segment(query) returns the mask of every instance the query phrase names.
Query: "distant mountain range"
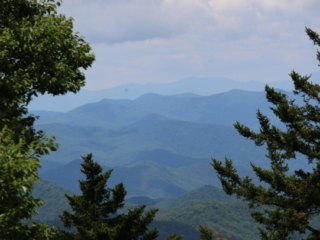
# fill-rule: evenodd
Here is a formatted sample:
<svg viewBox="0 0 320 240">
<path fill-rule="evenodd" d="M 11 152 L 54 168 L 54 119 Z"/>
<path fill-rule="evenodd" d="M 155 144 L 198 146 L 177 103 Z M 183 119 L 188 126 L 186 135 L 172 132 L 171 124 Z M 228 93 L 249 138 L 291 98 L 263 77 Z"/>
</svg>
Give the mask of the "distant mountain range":
<svg viewBox="0 0 320 240">
<path fill-rule="evenodd" d="M 220 182 L 217 177 L 213 168 L 209 163 L 203 164 L 195 164 L 187 166 L 175 168 L 165 166 L 161 164 L 150 161 L 141 161 L 122 167 L 115 167 L 108 182 L 108 187 L 112 187 L 118 183 L 123 182 L 127 190 L 127 197 L 144 196 L 155 199 L 156 198 L 160 198 L 177 197 L 187 192 L 205 185 L 212 185 L 220 188 L 221 186 Z M 60 186 L 71 191 L 78 193 L 80 192 L 78 180 L 83 179 L 84 175 L 80 171 L 80 164 L 82 161 L 78 159 L 57 168 L 49 170 L 40 174 L 41 178 L 59 185 Z M 236 166 L 240 174 L 247 175 L 252 175 L 252 173 L 242 166 Z M 104 171 L 111 169 L 104 166 Z"/>
<path fill-rule="evenodd" d="M 211 157 L 222 159 L 226 156 L 232 158 L 241 165 L 247 165 L 251 161 L 264 163 L 264 149 L 260 147 L 255 147 L 254 143 L 242 137 L 231 127 L 219 125 L 195 123 L 183 121 L 171 120 L 167 120 L 141 126 L 126 127 L 113 130 L 104 129 L 103 127 L 79 126 L 60 124 L 39 125 L 38 128 L 44 130 L 48 135 L 55 134 L 58 142 L 61 146 L 57 152 L 53 152 L 48 156 L 43 157 L 44 159 L 64 163 L 66 163 L 92 152 L 96 160 L 104 165 L 112 167 L 117 166 L 121 166 L 142 160 L 150 160 L 151 158 L 159 162 L 159 158 L 163 157 L 163 163 L 173 161 L 170 166 L 179 165 L 189 165 L 190 159 L 194 159 L 194 163 L 203 163 L 204 158 L 210 161 Z M 180 159 L 174 162 L 176 158 L 186 158 L 186 163 Z"/>
<path fill-rule="evenodd" d="M 135 99 L 147 93 L 154 93 L 162 95 L 174 95 L 178 94 L 191 93 L 203 96 L 209 96 L 214 94 L 226 92 L 235 89 L 250 91 L 263 91 L 266 84 L 258 81 L 240 82 L 232 80 L 227 78 L 219 77 L 202 78 L 196 77 L 189 77 L 170 83 L 148 83 L 143 85 L 139 84 L 126 84 L 113 88 L 96 91 L 90 91 L 83 89 L 76 94 L 70 93 L 66 95 L 53 97 L 48 95 L 40 96 L 32 101 L 29 107 L 30 110 L 42 110 L 62 112 L 69 111 L 77 107 L 85 104 L 99 101 L 106 98 L 111 99 Z M 289 91 L 293 90 L 293 84 L 288 76 L 288 80 L 268 83 L 268 85 L 272 87 Z M 320 81 L 320 72 L 316 72 L 312 76 L 311 81 L 319 83 Z"/>
<path fill-rule="evenodd" d="M 108 183 L 108 188 L 123 181 L 128 193 L 126 207 L 147 203 L 153 207 L 159 207 L 160 211 L 153 225 L 160 228 L 160 239 L 174 232 L 185 234 L 187 240 L 199 239 L 198 224 L 203 224 L 215 230 L 220 230 L 225 234 L 230 233 L 238 239 L 257 239 L 256 225 L 249 216 L 247 205 L 227 196 L 219 189 L 221 185 L 216 173 L 210 164 L 213 158 L 223 161 L 225 157 L 232 159 L 235 167 L 241 176 L 254 176 L 250 163 L 266 168 L 270 167 L 269 161 L 265 156 L 266 150 L 262 147 L 256 147 L 253 142 L 239 135 L 232 125 L 237 121 L 255 130 L 260 128 L 255 114 L 258 109 L 270 119 L 272 124 L 281 128 L 285 127 L 274 116 L 262 90 L 264 84 L 256 82 L 236 83 L 231 80 L 218 78 L 216 84 L 213 79 L 202 79 L 191 78 L 168 84 L 159 84 L 133 85 L 96 92 L 83 91 L 73 99 L 70 95 L 52 100 L 44 98 L 39 102 L 39 110 L 29 112 L 40 117 L 36 122 L 36 129 L 45 131 L 49 137 L 53 133 L 61 147 L 56 151 L 42 158 L 42 167 L 38 170 L 41 177 L 34 190 L 34 195 L 45 201 L 45 206 L 39 208 L 40 214 L 36 219 L 46 221 L 50 224 L 62 224 L 56 219 L 56 214 L 69 207 L 63 193 L 79 193 L 79 180 L 84 177 L 80 170 L 81 157 L 93 152 L 93 158 L 101 164 L 104 170 L 114 168 Z M 297 159 L 289 162 L 290 170 L 302 168 L 306 170 L 312 167 L 300 155 Z M 277 87 L 285 89 L 287 82 L 278 82 Z M 128 95 L 127 99 L 114 99 L 122 97 L 121 92 Z M 292 93 L 282 90 L 291 98 L 296 98 Z M 229 90 L 232 88 L 248 88 L 245 90 Z M 261 88 L 258 92 L 248 91 Z"/>
<path fill-rule="evenodd" d="M 259 123 L 255 116 L 258 109 L 263 113 L 271 118 L 274 124 L 278 121 L 271 112 L 270 106 L 265 97 L 265 92 L 253 92 L 241 90 L 232 90 L 227 92 L 208 96 L 197 96 L 186 94 L 182 95 L 164 96 L 156 94 L 146 94 L 134 100 L 123 100 L 105 99 L 98 102 L 83 105 L 72 110 L 66 113 L 62 113 L 43 111 L 31 111 L 31 114 L 40 115 L 40 119 L 35 123 L 38 125 L 55 123 L 82 126 L 88 126 L 103 127 L 109 129 L 113 129 L 131 126 L 141 126 L 169 119 L 199 123 L 207 123 L 231 126 L 237 121 L 256 129 Z M 293 94 L 285 91 L 291 98 Z"/>
<path fill-rule="evenodd" d="M 105 99 L 99 102 L 84 105 L 66 113 L 45 112 L 39 111 L 32 113 L 41 115 L 35 128 L 43 130 L 49 135 L 54 134 L 60 145 L 59 150 L 43 158 L 43 165 L 40 171 L 41 177 L 75 192 L 79 191 L 78 181 L 82 176 L 80 172 L 80 157 L 92 152 L 95 160 L 102 164 L 106 169 L 115 168 L 110 184 L 124 182 L 128 189 L 129 196 L 168 197 L 175 197 L 195 188 L 208 184 L 220 186 L 213 169 L 210 165 L 211 158 L 222 160 L 227 157 L 232 159 L 242 175 L 252 174 L 250 167 L 250 161 L 262 167 L 269 167 L 269 162 L 265 156 L 266 150 L 262 147 L 256 147 L 253 142 L 245 139 L 237 133 L 231 124 L 238 121 L 255 129 L 258 125 L 255 115 L 258 108 L 265 114 L 270 117 L 273 123 L 280 124 L 272 115 L 269 104 L 265 99 L 265 92 L 252 92 L 240 90 L 232 90 L 228 92 L 209 96 L 197 96 L 188 94 L 168 96 L 163 96 L 156 94 L 146 94 L 134 100 L 115 100 Z M 301 161 L 291 161 L 290 166 L 296 168 L 305 168 L 307 164 L 301 164 Z M 292 93 L 286 93 L 292 98 Z"/>
<path fill-rule="evenodd" d="M 240 136 L 232 126 L 237 120 L 250 127 L 256 128 L 259 124 L 255 116 L 258 108 L 268 116 L 272 116 L 269 108 L 269 104 L 265 99 L 265 93 L 234 90 L 226 93 L 218 94 L 206 97 L 185 95 L 163 96 L 155 94 L 146 94 L 135 100 L 112 100 L 106 99 L 96 103 L 86 104 L 66 113 L 57 113 L 37 111 L 32 113 L 40 115 L 40 119 L 36 121 L 36 128 L 45 131 L 48 135 L 55 134 L 61 147 L 57 152 L 50 155 L 44 159 L 62 163 L 67 163 L 92 151 L 96 160 L 107 166 L 112 167 L 131 163 L 143 160 L 150 160 L 171 167 L 180 167 L 196 163 L 210 162 L 211 157 L 222 159 L 226 156 L 233 158 L 242 165 L 263 157 L 264 153 L 263 149 L 254 147 L 253 143 Z M 271 118 L 277 124 L 276 118 Z"/>
</svg>

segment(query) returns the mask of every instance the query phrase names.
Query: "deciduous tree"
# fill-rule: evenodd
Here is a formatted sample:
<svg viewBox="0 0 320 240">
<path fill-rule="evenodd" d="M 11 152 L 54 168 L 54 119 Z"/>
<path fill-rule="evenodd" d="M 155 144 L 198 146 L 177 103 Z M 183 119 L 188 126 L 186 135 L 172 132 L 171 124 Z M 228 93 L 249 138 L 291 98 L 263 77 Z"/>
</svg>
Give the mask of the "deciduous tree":
<svg viewBox="0 0 320 240">
<path fill-rule="evenodd" d="M 24 130 L 24 134 L 28 134 L 30 141 L 34 138 L 33 124 L 35 119 L 33 116 L 25 116 L 28 112 L 27 107 L 31 100 L 39 94 L 49 93 L 55 95 L 64 94 L 70 91 L 75 93 L 85 84 L 85 77 L 81 69 L 87 69 L 92 63 L 94 59 L 94 55 L 90 52 L 91 48 L 78 33 L 73 33 L 73 19 L 57 13 L 57 6 L 61 4 L 52 0 L 4 0 L 0 2 L 0 130 L 5 124 L 12 129 L 17 129 L 17 138 L 21 132 L 21 128 L 28 127 L 29 133 Z"/>
<path fill-rule="evenodd" d="M 85 77 L 82 70 L 90 67 L 94 59 L 90 46 L 79 34 L 73 32 L 73 20 L 57 13 L 57 7 L 61 4 L 52 0 L 2 0 L 0 4 L 0 144 L 0 239 L 46 239 L 50 237 L 52 230 L 44 225 L 32 224 L 32 226 L 21 223 L 21 220 L 30 218 L 35 212 L 34 207 L 41 205 L 41 201 L 32 198 L 31 192 L 33 185 L 38 178 L 37 169 L 40 165 L 39 157 L 57 148 L 53 138 L 48 139 L 42 131 L 36 132 L 33 126 L 35 120 L 35 116 L 28 115 L 28 105 L 32 99 L 40 94 L 48 93 L 54 95 L 64 94 L 68 92 L 76 92 L 85 84 Z"/>
<path fill-rule="evenodd" d="M 34 199 L 31 191 L 33 186 L 38 179 L 37 169 L 40 165 L 39 156 L 44 154 L 48 154 L 50 150 L 54 150 L 56 148 L 56 144 L 52 140 L 36 138 L 32 143 L 31 141 L 32 148 L 26 151 L 24 147 L 26 143 L 22 136 L 19 143 L 16 143 L 13 139 L 14 132 L 6 127 L 0 131 L 0 239 L 6 240 L 17 239 L 50 239 L 50 237 L 54 236 L 54 230 L 49 228 L 44 225 L 34 223 L 30 225 L 21 221 L 21 220 L 30 218 L 36 214 L 35 207 L 42 205 L 42 201 L 38 199 Z"/>
</svg>

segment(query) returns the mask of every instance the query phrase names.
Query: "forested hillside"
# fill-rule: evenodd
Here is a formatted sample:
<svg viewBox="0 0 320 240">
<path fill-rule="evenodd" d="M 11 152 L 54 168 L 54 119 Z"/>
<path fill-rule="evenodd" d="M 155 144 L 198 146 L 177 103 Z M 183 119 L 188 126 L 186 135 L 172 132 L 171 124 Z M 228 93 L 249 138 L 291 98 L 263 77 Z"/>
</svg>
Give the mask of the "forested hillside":
<svg viewBox="0 0 320 240">
<path fill-rule="evenodd" d="M 146 124 L 142 126 L 125 127 L 120 129 L 109 130 L 102 127 L 95 127 L 58 124 L 43 125 L 39 125 L 48 135 L 54 134 L 62 147 L 56 152 L 43 159 L 66 163 L 78 158 L 88 152 L 94 152 L 97 160 L 105 165 L 112 167 L 130 163 L 142 160 L 151 160 L 141 158 L 151 151 L 161 151 L 173 154 L 174 156 L 179 155 L 188 158 L 193 158 L 196 164 L 199 159 L 202 164 L 206 158 L 209 162 L 212 156 L 224 158 L 226 150 L 230 155 L 230 157 L 237 156 L 238 162 L 245 164 L 253 160 L 263 162 L 263 149 L 255 147 L 253 143 L 241 137 L 233 128 L 219 125 L 194 123 L 190 122 L 173 120 L 166 120 L 150 124 Z"/>
<path fill-rule="evenodd" d="M 209 184 L 220 187 L 220 183 L 210 165 L 212 158 L 223 159 L 227 156 L 233 160 L 240 174 L 252 176 L 250 162 L 266 167 L 265 149 L 257 147 L 250 141 L 240 136 L 235 129 L 231 126 L 231 122 L 238 117 L 243 120 L 254 119 L 255 111 L 258 105 L 268 114 L 270 111 L 263 92 L 249 92 L 237 90 L 226 93 L 203 97 L 192 95 L 163 96 L 152 94 L 145 95 L 133 101 L 129 100 L 106 100 L 82 106 L 67 113 L 35 112 L 41 115 L 36 127 L 45 131 L 48 135 L 54 134 L 60 144 L 60 150 L 42 158 L 43 167 L 40 171 L 41 177 L 75 192 L 80 191 L 77 182 L 81 177 L 79 170 L 79 158 L 92 151 L 96 160 L 103 165 L 105 169 L 115 168 L 113 176 L 109 183 L 113 185 L 118 182 L 124 182 L 128 190 L 128 196 L 138 196 L 142 195 L 154 198 L 163 197 L 176 197 L 190 190 Z M 303 168 L 298 161 L 289 163 L 294 169 Z M 212 123 L 218 120 L 224 123 L 220 125 Z"/>
<path fill-rule="evenodd" d="M 193 240 L 200 239 L 198 225 L 202 224 L 216 230 L 218 230 L 226 234 L 232 234 L 233 239 L 257 239 L 257 231 L 254 231 L 256 225 L 252 220 L 250 216 L 246 205 L 237 199 L 227 196 L 221 189 L 208 185 L 184 194 L 178 198 L 166 199 L 152 199 L 144 197 L 128 198 L 123 213 L 134 207 L 143 204 L 147 204 L 150 208 L 159 208 L 160 211 L 151 227 L 158 226 L 160 234 L 159 240 L 165 239 L 165 237 L 173 233 L 185 235 L 185 240 Z M 39 213 L 34 219 L 38 221 L 44 221 L 52 225 L 62 226 L 57 216 L 64 210 L 68 210 L 69 206 L 63 193 L 72 194 L 72 193 L 46 181 L 40 180 L 35 187 L 34 195 L 44 200 L 44 206 L 38 209 Z"/>
</svg>

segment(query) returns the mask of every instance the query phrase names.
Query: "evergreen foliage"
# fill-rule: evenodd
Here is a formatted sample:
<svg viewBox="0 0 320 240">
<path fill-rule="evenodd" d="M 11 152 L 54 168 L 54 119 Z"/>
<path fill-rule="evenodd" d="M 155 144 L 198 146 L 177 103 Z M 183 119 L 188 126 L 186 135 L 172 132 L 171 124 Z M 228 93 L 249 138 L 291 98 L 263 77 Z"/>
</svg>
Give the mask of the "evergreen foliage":
<svg viewBox="0 0 320 240">
<path fill-rule="evenodd" d="M 66 196 L 72 209 L 72 212 L 64 211 L 60 217 L 66 227 L 75 227 L 78 231 L 74 235 L 75 239 L 105 239 L 118 240 L 127 239 L 136 240 L 140 239 L 147 240 L 156 239 L 159 231 L 155 228 L 149 231 L 148 226 L 152 221 L 155 216 L 157 209 L 150 210 L 144 213 L 145 205 L 139 206 L 125 214 L 120 214 L 116 212 L 123 207 L 126 191 L 122 183 L 118 184 L 113 188 L 106 188 L 107 182 L 111 175 L 112 169 L 103 173 L 100 165 L 92 160 L 92 154 L 88 154 L 83 160 L 81 172 L 85 174 L 86 179 L 80 181 L 80 187 L 82 195 Z"/>
<path fill-rule="evenodd" d="M 222 235 L 220 232 L 216 231 L 216 232 L 209 228 L 205 226 L 199 225 L 200 235 L 201 240 L 227 240 L 231 238 L 233 236 L 229 235 L 225 237 L 223 236 Z M 215 235 L 216 237 L 213 236 Z"/>
<path fill-rule="evenodd" d="M 282 130 L 272 125 L 269 119 L 258 110 L 257 117 L 260 123 L 260 132 L 256 133 L 247 127 L 237 122 L 235 127 L 241 135 L 254 141 L 257 146 L 266 146 L 268 151 L 267 156 L 270 160 L 271 166 L 268 170 L 251 163 L 253 170 L 263 184 L 255 185 L 250 177 L 240 178 L 230 159 L 226 159 L 224 166 L 221 161 L 214 159 L 212 164 L 219 176 L 225 192 L 230 195 L 234 194 L 248 202 L 252 217 L 265 228 L 259 228 L 262 239 L 289 239 L 291 234 L 297 233 L 304 234 L 307 230 L 311 231 L 313 237 L 317 237 L 319 226 L 311 226 L 310 222 L 311 218 L 319 215 L 320 211 L 320 146 L 319 142 L 320 130 L 320 96 L 320 86 L 308 81 L 311 76 L 301 76 L 293 70 L 291 76 L 295 87 L 294 94 L 303 99 L 303 104 L 299 105 L 284 94 L 266 86 L 266 99 L 273 104 L 272 111 L 281 121 L 287 129 Z M 296 159 L 298 153 L 305 156 L 305 161 L 313 166 L 312 170 L 296 169 L 293 174 L 289 173 L 288 162 Z M 306 32 L 315 45 L 320 46 L 320 36 L 307 27 Z M 320 62 L 320 51 L 316 56 Z"/>
<path fill-rule="evenodd" d="M 200 238 L 203 240 L 212 240 L 213 238 L 213 231 L 210 229 L 204 226 L 200 225 L 199 227 L 200 233 Z"/>
<path fill-rule="evenodd" d="M 248 211 L 247 205 L 239 200 L 226 195 L 223 190 L 210 186 L 206 186 L 185 194 L 175 199 L 158 199 L 153 201 L 160 201 L 157 205 L 150 204 L 146 209 L 158 207 L 159 211 L 156 215 L 155 219 L 149 226 L 150 229 L 156 227 L 159 231 L 158 239 L 165 239 L 170 235 L 177 233 L 184 236 L 184 240 L 190 240 L 199 239 L 199 224 L 204 225 L 221 233 L 225 236 L 231 234 L 234 239 L 244 240 L 251 239 L 259 239 L 259 233 L 256 228 L 258 225 L 251 217 Z M 54 184 L 48 182 L 44 182 L 39 185 L 39 181 L 35 186 L 34 196 L 41 199 L 45 202 L 44 207 L 39 208 L 39 214 L 34 219 L 38 221 L 45 221 L 48 225 L 63 228 L 63 223 L 58 219 L 58 214 L 65 210 L 69 210 L 68 200 L 65 198 L 64 193 L 70 195 L 74 194 L 67 191 L 60 188 Z M 129 210 L 146 203 L 144 200 L 138 201 L 134 204 L 130 202 L 125 202 L 125 206 L 117 213 L 125 213 Z M 108 179 L 108 185 L 110 186 L 111 179 Z M 319 221 L 312 223 L 316 225 L 320 223 Z M 291 238 L 294 239 L 301 239 L 301 236 L 296 236 L 300 238 Z M 114 171 L 111 176 L 114 177 Z M 229 202 L 225 201 L 229 198 Z"/>
<path fill-rule="evenodd" d="M 169 236 L 165 239 L 168 240 L 183 240 L 184 238 L 185 237 L 177 234 L 173 234 Z"/>
</svg>

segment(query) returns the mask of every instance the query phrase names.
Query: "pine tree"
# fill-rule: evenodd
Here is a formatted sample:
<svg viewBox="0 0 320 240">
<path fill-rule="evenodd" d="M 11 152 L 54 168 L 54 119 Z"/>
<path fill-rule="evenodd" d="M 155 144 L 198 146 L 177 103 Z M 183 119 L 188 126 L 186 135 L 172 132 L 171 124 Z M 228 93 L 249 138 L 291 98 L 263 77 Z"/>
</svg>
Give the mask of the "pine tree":
<svg viewBox="0 0 320 240">
<path fill-rule="evenodd" d="M 262 239 L 289 239 L 290 234 L 296 233 L 304 234 L 308 229 L 314 238 L 317 238 L 319 226 L 311 226 L 310 219 L 320 214 L 320 90 L 320 86 L 309 81 L 310 76 L 301 76 L 293 70 L 290 75 L 294 83 L 295 90 L 293 91 L 296 96 L 302 98 L 303 104 L 297 104 L 294 100 L 290 100 L 285 94 L 266 86 L 266 99 L 275 106 L 270 108 L 286 127 L 284 131 L 272 125 L 269 119 L 258 110 L 257 117 L 260 123 L 260 131 L 256 133 L 237 121 L 234 126 L 241 135 L 254 141 L 257 146 L 266 146 L 268 152 L 266 157 L 270 159 L 271 169 L 264 169 L 251 163 L 254 172 L 263 185 L 255 185 L 250 177 L 240 178 L 230 159 L 226 159 L 224 166 L 221 161 L 213 159 L 213 166 L 218 174 L 225 192 L 230 195 L 234 194 L 248 202 L 252 217 L 265 228 L 259 228 Z M 295 169 L 290 174 L 288 163 L 296 158 L 297 153 L 305 155 L 305 162 L 301 162 L 301 166 L 313 163 L 313 169 L 309 172 L 303 169 Z M 307 28 L 306 32 L 315 45 L 320 46 L 320 39 L 317 33 Z M 320 62 L 320 51 L 316 56 Z"/>
<path fill-rule="evenodd" d="M 83 160 L 81 172 L 85 174 L 86 179 L 79 181 L 82 195 L 66 196 L 72 209 L 72 212 L 64 211 L 60 217 L 66 227 L 75 227 L 78 232 L 74 235 L 75 239 L 85 239 L 96 240 L 100 239 L 121 240 L 139 240 L 137 239 L 149 240 L 156 239 L 158 235 L 158 229 L 153 229 L 148 232 L 148 226 L 152 221 L 155 216 L 157 209 L 150 210 L 145 213 L 145 205 L 139 206 L 132 210 L 129 210 L 127 214 L 119 214 L 118 210 L 123 208 L 126 191 L 122 183 L 118 184 L 113 188 L 106 188 L 107 182 L 111 175 L 112 169 L 103 173 L 100 165 L 92 160 L 92 154 L 88 154 Z"/>
<path fill-rule="evenodd" d="M 223 236 L 222 236 L 221 232 L 217 231 L 213 231 L 213 230 L 205 226 L 199 225 L 200 235 L 200 239 L 203 240 L 227 240 L 231 238 L 233 236 L 229 235 L 225 237 Z"/>
</svg>

